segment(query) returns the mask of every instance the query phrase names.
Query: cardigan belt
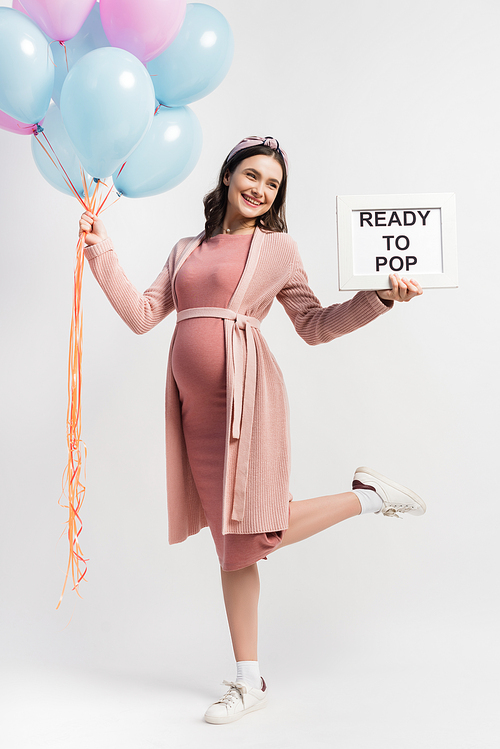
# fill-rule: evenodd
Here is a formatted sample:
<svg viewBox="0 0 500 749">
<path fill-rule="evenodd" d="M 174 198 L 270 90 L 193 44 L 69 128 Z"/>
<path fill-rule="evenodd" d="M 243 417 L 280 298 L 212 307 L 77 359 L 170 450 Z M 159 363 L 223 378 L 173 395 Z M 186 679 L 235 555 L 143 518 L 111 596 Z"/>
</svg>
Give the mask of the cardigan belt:
<svg viewBox="0 0 500 749">
<path fill-rule="evenodd" d="M 243 315 L 226 308 L 202 307 L 183 310 L 177 314 L 177 323 L 187 319 L 201 317 L 212 317 L 226 319 L 234 322 L 231 338 L 232 344 L 232 354 L 230 358 L 233 369 L 233 387 L 231 436 L 239 441 L 231 519 L 237 521 L 243 520 L 245 507 L 245 495 L 248 472 L 252 427 L 255 403 L 257 364 L 256 351 L 253 328 L 260 329 L 260 321 L 256 318 Z M 246 369 L 244 365 L 244 354 L 246 346 Z"/>
</svg>

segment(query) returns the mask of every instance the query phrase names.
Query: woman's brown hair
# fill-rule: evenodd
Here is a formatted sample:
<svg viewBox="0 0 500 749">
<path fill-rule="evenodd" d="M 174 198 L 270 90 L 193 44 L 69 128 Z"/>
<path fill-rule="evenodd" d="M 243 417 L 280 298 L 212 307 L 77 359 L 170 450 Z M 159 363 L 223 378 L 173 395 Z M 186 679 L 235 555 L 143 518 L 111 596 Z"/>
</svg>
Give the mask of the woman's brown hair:
<svg viewBox="0 0 500 749">
<path fill-rule="evenodd" d="M 287 232 L 287 227 L 285 213 L 285 207 L 287 180 L 287 170 L 281 153 L 266 145 L 255 145 L 241 150 L 234 154 L 232 158 L 226 159 L 221 168 L 218 183 L 215 189 L 205 195 L 203 200 L 205 215 L 205 239 L 211 238 L 222 226 L 227 206 L 228 186 L 224 184 L 224 177 L 227 171 L 232 174 L 240 162 L 253 156 L 261 154 L 275 158 L 281 165 L 283 176 L 274 201 L 269 211 L 257 218 L 255 224 L 266 231 L 273 232 Z"/>
</svg>

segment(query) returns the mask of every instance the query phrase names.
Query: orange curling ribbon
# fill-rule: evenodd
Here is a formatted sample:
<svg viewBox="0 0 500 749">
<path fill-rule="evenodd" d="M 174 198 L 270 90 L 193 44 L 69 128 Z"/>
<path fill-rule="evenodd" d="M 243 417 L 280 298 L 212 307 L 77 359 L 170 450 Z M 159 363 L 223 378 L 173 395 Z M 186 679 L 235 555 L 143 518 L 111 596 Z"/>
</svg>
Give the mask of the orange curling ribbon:
<svg viewBox="0 0 500 749">
<path fill-rule="evenodd" d="M 60 607 L 70 575 L 73 585 L 73 589 L 80 597 L 79 586 L 85 578 L 88 560 L 84 558 L 79 541 L 83 526 L 81 515 L 81 510 L 85 496 L 85 488 L 84 484 L 87 449 L 81 438 L 82 347 L 83 325 L 83 312 L 81 302 L 81 297 L 84 261 L 84 249 L 86 234 L 81 234 L 77 245 L 74 272 L 74 281 L 69 349 L 68 368 L 67 444 L 68 452 L 67 464 L 63 473 L 63 486 L 59 504 L 68 511 L 67 530 L 69 545 L 69 557 L 61 595 L 56 610 Z M 103 210 L 113 188 L 97 180 L 91 189 L 82 170 L 82 178 L 84 197 L 81 197 L 61 163 L 41 127 L 34 134 L 38 142 L 61 173 L 67 185 L 84 208 L 97 216 Z M 107 191 L 103 199 L 99 195 L 101 186 Z"/>
<path fill-rule="evenodd" d="M 88 560 L 84 558 L 79 541 L 83 526 L 80 514 L 85 495 L 85 487 L 81 480 L 85 475 L 85 465 L 87 454 L 87 448 L 81 437 L 81 406 L 83 313 L 81 303 L 81 296 L 84 260 L 84 249 L 86 234 L 81 234 L 77 246 L 74 274 L 74 283 L 68 367 L 67 445 L 68 449 L 68 461 L 63 474 L 63 492 L 58 504 L 68 510 L 67 532 L 69 544 L 69 557 L 62 592 L 56 609 L 60 607 L 71 572 L 73 589 L 80 597 L 79 586 L 85 578 Z M 82 178 L 84 193 L 84 200 L 80 196 L 66 174 L 67 183 L 87 210 L 97 216 L 103 210 L 112 190 L 100 180 L 96 182 L 92 193 L 82 170 Z M 100 200 L 99 194 L 102 185 L 107 191 L 104 199 Z M 68 504 L 61 503 L 63 496 Z"/>
<path fill-rule="evenodd" d="M 68 450 L 67 464 L 63 472 L 62 489 L 59 505 L 68 511 L 67 530 L 69 545 L 69 557 L 61 595 L 56 610 L 60 607 L 70 575 L 74 590 L 80 598 L 79 585 L 85 578 L 88 560 L 84 558 L 79 540 L 83 526 L 81 515 L 81 510 L 85 496 L 85 488 L 84 484 L 87 449 L 81 438 L 82 345 L 83 327 L 83 316 L 81 297 L 84 261 L 84 249 L 86 234 L 81 234 L 77 245 L 76 252 L 68 366 L 67 446 Z M 81 174 L 84 194 L 82 198 L 63 166 L 43 130 L 40 126 L 34 125 L 34 135 L 38 143 L 61 174 L 68 187 L 84 208 L 96 216 L 107 208 L 106 204 L 114 188 L 99 180 L 88 183 L 85 174 L 81 169 Z M 100 195 L 101 188 L 106 191 L 103 199 Z"/>
<path fill-rule="evenodd" d="M 68 461 L 63 476 L 63 495 L 67 500 L 67 504 L 62 504 L 60 497 L 59 504 L 68 510 L 67 530 L 69 545 L 69 559 L 61 595 L 56 609 L 60 606 L 71 570 L 74 591 L 79 595 L 78 586 L 85 577 L 87 566 L 78 540 L 83 527 L 80 514 L 85 495 L 85 487 L 81 480 L 82 468 L 85 473 L 86 447 L 81 438 L 81 394 L 82 372 L 82 339 L 83 319 L 81 303 L 81 293 L 83 272 L 85 235 L 81 235 L 78 242 L 74 275 L 74 286 L 69 349 L 68 380 L 67 435 Z M 85 458 L 82 463 L 82 446 Z"/>
</svg>

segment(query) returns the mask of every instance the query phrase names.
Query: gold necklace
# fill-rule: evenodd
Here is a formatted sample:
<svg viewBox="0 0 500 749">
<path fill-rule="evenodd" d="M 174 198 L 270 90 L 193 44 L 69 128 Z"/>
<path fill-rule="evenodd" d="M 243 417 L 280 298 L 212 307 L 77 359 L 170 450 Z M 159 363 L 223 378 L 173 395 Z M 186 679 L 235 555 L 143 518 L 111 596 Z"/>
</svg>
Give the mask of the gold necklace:
<svg viewBox="0 0 500 749">
<path fill-rule="evenodd" d="M 231 234 L 232 232 L 233 231 L 229 228 L 225 229 L 222 229 L 222 233 L 227 234 Z M 239 227 L 245 229 L 250 228 L 255 229 L 255 226 L 251 227 L 247 227 L 243 226 L 245 227 Z M 235 235 L 238 230 L 237 228 L 236 230 L 234 230 Z"/>
</svg>

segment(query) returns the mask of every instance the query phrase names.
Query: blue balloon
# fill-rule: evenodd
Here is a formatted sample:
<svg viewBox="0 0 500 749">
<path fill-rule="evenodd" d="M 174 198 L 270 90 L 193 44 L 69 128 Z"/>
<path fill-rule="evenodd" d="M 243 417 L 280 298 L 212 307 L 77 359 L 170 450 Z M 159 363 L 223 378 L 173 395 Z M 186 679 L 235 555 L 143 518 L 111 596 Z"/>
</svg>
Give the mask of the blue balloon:
<svg viewBox="0 0 500 749">
<path fill-rule="evenodd" d="M 111 46 L 102 27 L 100 12 L 100 4 L 96 3 L 80 30 L 73 38 L 65 42 L 66 51 L 60 43 L 54 43 L 51 48 L 56 66 L 52 100 L 60 107 L 60 96 L 62 87 L 68 72 L 79 59 L 92 50 Z"/>
<path fill-rule="evenodd" d="M 121 49 L 110 47 L 91 51 L 76 62 L 68 74 L 62 88 L 60 106 L 65 127 L 85 170 L 95 178 L 104 179 L 113 173 L 125 162 L 149 129 L 154 115 L 155 101 L 153 85 L 145 67 L 133 54 Z"/>
<path fill-rule="evenodd" d="M 49 107 L 54 79 L 54 66 L 50 49 L 44 35 L 32 20 L 22 13 L 11 8 L 0 7 L 0 109 L 20 122 L 34 124 L 42 120 Z"/>
<path fill-rule="evenodd" d="M 38 169 L 42 175 L 53 187 L 66 194 L 73 196 L 74 194 L 64 179 L 61 168 L 57 168 L 44 149 L 45 148 L 55 161 L 59 160 L 74 186 L 83 198 L 84 192 L 80 168 L 80 163 L 63 123 L 60 111 L 56 105 L 52 104 L 48 110 L 43 123 L 43 132 L 49 142 L 50 146 L 46 142 L 42 132 L 37 136 L 33 135 L 31 145 L 33 158 Z M 58 159 L 50 150 L 51 145 Z M 91 181 L 86 174 L 87 184 Z"/>
<path fill-rule="evenodd" d="M 159 107 L 149 131 L 127 161 L 121 173 L 115 172 L 113 178 L 115 189 L 120 193 L 131 198 L 147 197 L 167 191 L 178 185 L 192 172 L 201 154 L 202 142 L 202 132 L 200 124 L 194 112 L 187 107 L 169 108 Z"/>
<path fill-rule="evenodd" d="M 146 65 L 153 79 L 156 97 L 163 104 L 169 106 L 182 106 L 202 98 L 213 91 L 221 82 L 227 73 L 231 64 L 234 48 L 234 41 L 231 29 L 225 17 L 213 7 L 199 3 L 191 3 L 186 6 L 186 16 L 178 35 L 165 51 Z"/>
</svg>

